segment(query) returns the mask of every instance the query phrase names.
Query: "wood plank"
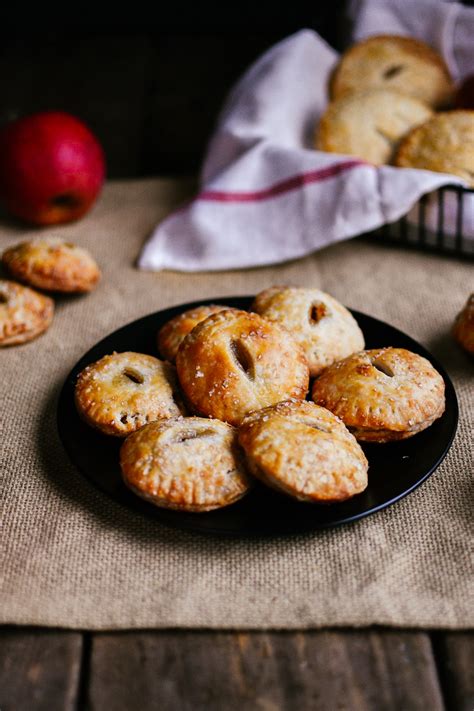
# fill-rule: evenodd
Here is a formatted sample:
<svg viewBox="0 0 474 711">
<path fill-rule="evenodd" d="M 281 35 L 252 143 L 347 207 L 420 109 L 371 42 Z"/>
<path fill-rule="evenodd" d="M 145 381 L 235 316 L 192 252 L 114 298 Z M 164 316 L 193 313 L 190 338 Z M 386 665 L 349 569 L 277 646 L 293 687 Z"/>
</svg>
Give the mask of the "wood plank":
<svg viewBox="0 0 474 711">
<path fill-rule="evenodd" d="M 73 711 L 76 707 L 81 665 L 82 637 L 81 633 L 24 629 L 18 628 L 1 628 L 0 633 L 0 711 L 20 711 L 24 709 L 30 711 Z"/>
<path fill-rule="evenodd" d="M 441 711 L 443 705 L 429 638 L 426 634 L 415 632 L 372 631 L 276 633 L 180 632 L 95 634 L 92 644 L 88 706 L 89 711 L 122 711 L 130 708 L 190 711 L 242 711 L 258 709 L 265 711 L 305 710 L 392 711 Z"/>
<path fill-rule="evenodd" d="M 109 177 L 135 176 L 139 173 L 142 147 L 142 135 L 148 76 L 147 72 L 151 46 L 150 40 L 144 35 L 120 35 L 43 33 L 38 35 L 15 35 L 3 38 L 0 59 L 0 90 L 2 98 L 0 110 L 0 123 L 32 112 L 55 109 L 70 112 L 83 119 L 97 135 L 105 150 Z"/>
<path fill-rule="evenodd" d="M 438 633 L 433 636 L 434 648 L 447 708 L 451 711 L 472 711 L 474 707 L 474 632 L 451 632 L 449 633 Z"/>
</svg>

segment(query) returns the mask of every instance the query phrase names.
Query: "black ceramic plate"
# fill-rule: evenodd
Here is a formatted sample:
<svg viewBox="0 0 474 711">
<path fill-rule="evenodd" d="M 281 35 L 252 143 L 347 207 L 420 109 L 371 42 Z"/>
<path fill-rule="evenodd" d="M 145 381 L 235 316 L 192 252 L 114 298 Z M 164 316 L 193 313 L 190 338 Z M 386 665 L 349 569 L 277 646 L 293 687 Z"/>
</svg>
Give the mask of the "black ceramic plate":
<svg viewBox="0 0 474 711">
<path fill-rule="evenodd" d="M 258 535 L 265 536 L 303 532 L 354 521 L 389 506 L 412 491 L 432 474 L 446 455 L 456 431 L 458 412 L 456 396 L 452 383 L 443 369 L 423 347 L 404 333 L 385 323 L 356 311 L 352 311 L 364 334 L 367 348 L 393 346 L 406 348 L 429 359 L 443 376 L 446 384 L 446 410 L 443 416 L 425 431 L 407 440 L 383 445 L 363 445 L 369 464 L 369 485 L 365 492 L 344 503 L 329 505 L 321 505 L 302 503 L 274 492 L 258 484 L 250 494 L 231 506 L 207 513 L 186 513 L 157 508 L 135 496 L 122 483 L 118 459 L 121 440 L 98 433 L 81 421 L 77 414 L 74 403 L 74 387 L 77 374 L 88 364 L 110 353 L 130 350 L 156 355 L 156 333 L 160 326 L 180 312 L 203 303 L 220 303 L 244 309 L 250 306 L 252 297 L 233 297 L 185 304 L 149 315 L 119 329 L 102 340 L 83 356 L 68 376 L 59 398 L 57 420 L 60 437 L 69 456 L 82 474 L 101 490 L 123 505 L 152 517 L 165 524 L 196 531 L 227 535 Z"/>
</svg>

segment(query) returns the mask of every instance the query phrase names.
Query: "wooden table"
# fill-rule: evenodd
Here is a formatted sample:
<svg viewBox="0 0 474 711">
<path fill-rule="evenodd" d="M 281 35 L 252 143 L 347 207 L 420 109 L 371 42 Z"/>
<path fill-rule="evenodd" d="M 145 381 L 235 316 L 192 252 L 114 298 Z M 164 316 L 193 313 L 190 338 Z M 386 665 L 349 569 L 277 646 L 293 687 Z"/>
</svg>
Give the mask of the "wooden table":
<svg viewBox="0 0 474 711">
<path fill-rule="evenodd" d="M 338 710 L 383 709 L 436 711 L 440 709 L 474 710 L 474 635 L 467 633 L 434 633 L 386 630 L 249 633 L 165 631 L 94 633 L 6 627 L 0 631 L 0 711 L 114 710 L 213 711 Z M 0 120 L 54 105 L 78 114 L 91 124 L 106 148 L 109 176 L 128 176 L 162 172 L 194 172 L 198 167 L 220 103 L 231 84 L 249 62 L 274 41 L 303 25 L 313 26 L 331 41 L 342 0 L 334 0 L 306 17 L 283 18 L 281 25 L 269 27 L 268 13 L 262 9 L 264 32 L 258 26 L 253 34 L 207 34 L 203 37 L 161 28 L 167 35 L 153 35 L 137 31 L 133 35 L 93 34 L 23 37 L 23 30 L 5 38 L 0 65 L 2 90 Z M 189 115 L 193 116 L 193 130 L 189 131 Z"/>
<path fill-rule="evenodd" d="M 133 709 L 168 711 L 306 711 L 356 711 L 368 709 L 375 711 L 436 711 L 440 710 L 471 711 L 474 707 L 474 634 L 466 632 L 434 632 L 389 630 L 385 629 L 293 632 L 257 632 L 155 631 L 96 633 L 5 627 L 0 632 L 0 711 L 83 711 L 129 711 Z"/>
</svg>

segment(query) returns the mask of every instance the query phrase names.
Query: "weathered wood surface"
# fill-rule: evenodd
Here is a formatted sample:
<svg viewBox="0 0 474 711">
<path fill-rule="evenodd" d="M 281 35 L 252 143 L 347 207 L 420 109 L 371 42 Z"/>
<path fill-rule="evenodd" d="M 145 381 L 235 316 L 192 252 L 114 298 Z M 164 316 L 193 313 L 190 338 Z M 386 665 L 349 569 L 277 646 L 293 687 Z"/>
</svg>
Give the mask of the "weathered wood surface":
<svg viewBox="0 0 474 711">
<path fill-rule="evenodd" d="M 134 702 L 141 709 L 210 711 L 291 710 L 331 711 L 335 709 L 382 711 L 444 709 L 429 638 L 426 634 L 406 632 L 341 632 L 325 631 L 298 633 L 225 633 L 183 632 L 95 635 L 92 643 L 88 709 L 95 711 L 105 708 L 120 711 L 131 708 Z"/>
<path fill-rule="evenodd" d="M 82 659 L 82 637 L 81 633 L 15 628 L 1 628 L 0 633 L 0 711 L 72 711 L 76 709 L 79 690 Z"/>
<path fill-rule="evenodd" d="M 438 664 L 438 669 L 445 696 L 447 708 L 453 711 L 473 711 L 474 707 L 474 632 L 453 632 L 444 634 L 440 633 L 433 635 L 433 644 Z"/>
<path fill-rule="evenodd" d="M 151 631 L 86 634 L 44 630 L 5 628 L 0 630 L 0 711 L 104 711 L 154 710 L 179 711 L 347 711 L 471 711 L 474 707 L 474 676 L 473 672 L 474 634 L 469 632 L 428 634 L 424 632 L 386 630 L 279 632 L 251 632 Z"/>
</svg>

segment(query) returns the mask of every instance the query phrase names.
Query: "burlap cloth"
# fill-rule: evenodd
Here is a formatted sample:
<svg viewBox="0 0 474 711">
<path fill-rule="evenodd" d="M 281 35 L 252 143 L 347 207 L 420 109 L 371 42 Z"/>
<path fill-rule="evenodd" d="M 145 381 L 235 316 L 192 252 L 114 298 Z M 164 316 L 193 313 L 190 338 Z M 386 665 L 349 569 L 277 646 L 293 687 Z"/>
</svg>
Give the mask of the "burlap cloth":
<svg viewBox="0 0 474 711">
<path fill-rule="evenodd" d="M 241 272 L 191 275 L 140 273 L 132 265 L 142 243 L 158 220 L 190 192 L 190 184 L 161 180 L 111 183 L 93 213 L 76 225 L 54 230 L 90 248 L 103 267 L 103 281 L 97 291 L 87 297 L 60 299 L 50 332 L 30 344 L 0 351 L 1 387 L 2 558 L 1 571 L 3 582 L 0 616 L 2 622 L 98 629 L 145 627 L 300 628 L 324 626 L 381 624 L 420 627 L 464 628 L 472 626 L 472 580 L 469 552 L 472 501 L 472 363 L 452 342 L 448 329 L 472 286 L 472 264 L 358 242 L 341 244 L 307 258 L 282 266 Z M 349 305 L 390 322 L 421 341 L 443 362 L 456 384 L 462 418 L 455 443 L 443 465 L 423 486 L 391 508 L 351 525 L 303 536 L 266 540 L 232 540 L 202 536 L 170 529 L 125 509 L 94 489 L 69 463 L 56 434 L 55 413 L 57 394 L 67 373 L 83 352 L 112 330 L 136 318 L 169 305 L 201 298 L 253 293 L 276 282 L 321 287 Z M 9 224 L 0 230 L 0 248 L 34 234 Z"/>
</svg>

